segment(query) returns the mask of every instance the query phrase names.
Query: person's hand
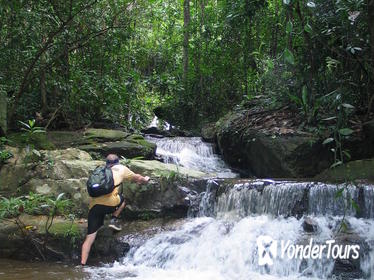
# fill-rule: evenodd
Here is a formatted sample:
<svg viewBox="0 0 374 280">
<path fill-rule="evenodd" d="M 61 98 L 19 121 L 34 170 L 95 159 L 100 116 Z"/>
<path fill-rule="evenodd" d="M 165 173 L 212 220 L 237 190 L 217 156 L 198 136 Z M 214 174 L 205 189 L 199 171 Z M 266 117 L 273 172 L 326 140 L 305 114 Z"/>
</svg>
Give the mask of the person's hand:
<svg viewBox="0 0 374 280">
<path fill-rule="evenodd" d="M 150 179 L 150 177 L 148 176 L 147 176 L 143 177 L 144 184 L 145 183 L 147 183 Z"/>
</svg>

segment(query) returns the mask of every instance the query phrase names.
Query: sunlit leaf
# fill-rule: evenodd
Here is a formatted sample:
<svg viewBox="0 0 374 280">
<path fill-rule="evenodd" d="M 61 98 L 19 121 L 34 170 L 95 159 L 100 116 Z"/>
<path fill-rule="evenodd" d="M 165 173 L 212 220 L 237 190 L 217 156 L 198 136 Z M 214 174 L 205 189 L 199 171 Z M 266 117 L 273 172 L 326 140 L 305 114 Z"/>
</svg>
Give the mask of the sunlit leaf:
<svg viewBox="0 0 374 280">
<path fill-rule="evenodd" d="M 328 138 L 324 140 L 322 144 L 325 145 L 334 141 L 334 139 L 332 138 Z"/>
<path fill-rule="evenodd" d="M 354 131 L 352 129 L 348 128 L 342 128 L 341 130 L 340 128 L 338 132 L 340 132 L 338 133 L 344 136 L 346 136 L 351 135 Z"/>
<path fill-rule="evenodd" d="M 56 201 L 59 201 L 64 195 L 64 193 L 61 193 L 57 196 Z"/>
<path fill-rule="evenodd" d="M 348 109 L 353 109 L 356 108 L 352 105 L 347 103 L 343 103 L 342 106 Z"/>
<path fill-rule="evenodd" d="M 343 164 L 343 162 L 341 161 L 337 161 L 337 162 L 331 165 L 330 168 L 334 168 Z"/>
<path fill-rule="evenodd" d="M 313 1 L 309 1 L 308 3 L 307 1 L 307 6 L 311 8 L 315 8 L 316 6 L 316 5 Z"/>
</svg>

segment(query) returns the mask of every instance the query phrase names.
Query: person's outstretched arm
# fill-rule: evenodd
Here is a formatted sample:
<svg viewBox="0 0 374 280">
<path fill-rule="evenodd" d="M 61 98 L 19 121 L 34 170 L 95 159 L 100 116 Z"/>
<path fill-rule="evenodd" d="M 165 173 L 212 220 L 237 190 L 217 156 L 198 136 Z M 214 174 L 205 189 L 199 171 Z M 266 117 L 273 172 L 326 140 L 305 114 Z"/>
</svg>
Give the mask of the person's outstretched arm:
<svg viewBox="0 0 374 280">
<path fill-rule="evenodd" d="M 130 179 L 134 182 L 139 183 L 137 184 L 147 183 L 149 180 L 150 179 L 149 176 L 147 176 L 143 177 L 143 176 L 139 174 L 135 174 L 135 172 L 132 176 L 132 179 Z"/>
</svg>

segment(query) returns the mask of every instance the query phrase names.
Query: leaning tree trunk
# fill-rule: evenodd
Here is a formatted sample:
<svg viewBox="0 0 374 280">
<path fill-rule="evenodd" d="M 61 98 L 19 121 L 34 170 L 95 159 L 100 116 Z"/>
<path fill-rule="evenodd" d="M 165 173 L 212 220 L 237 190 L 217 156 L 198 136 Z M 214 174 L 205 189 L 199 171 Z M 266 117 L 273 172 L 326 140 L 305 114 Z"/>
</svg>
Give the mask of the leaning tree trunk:
<svg viewBox="0 0 374 280">
<path fill-rule="evenodd" d="M 188 62 L 189 54 L 188 56 L 189 39 L 189 35 L 190 15 L 190 0 L 184 0 L 183 4 L 184 8 L 184 32 L 183 53 L 183 80 L 186 92 L 188 89 L 188 68 L 189 60 Z"/>
</svg>

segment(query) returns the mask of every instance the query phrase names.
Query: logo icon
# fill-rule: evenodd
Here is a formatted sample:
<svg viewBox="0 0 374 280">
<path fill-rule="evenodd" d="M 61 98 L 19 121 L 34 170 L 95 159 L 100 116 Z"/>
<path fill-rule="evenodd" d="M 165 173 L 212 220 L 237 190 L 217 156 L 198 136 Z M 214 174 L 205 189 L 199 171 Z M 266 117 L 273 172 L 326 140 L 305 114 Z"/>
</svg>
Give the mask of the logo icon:
<svg viewBox="0 0 374 280">
<path fill-rule="evenodd" d="M 277 241 L 272 238 L 269 236 L 259 236 L 256 241 L 259 255 L 259 264 L 260 266 L 267 265 L 273 265 L 273 259 L 276 258 L 277 254 Z"/>
</svg>

